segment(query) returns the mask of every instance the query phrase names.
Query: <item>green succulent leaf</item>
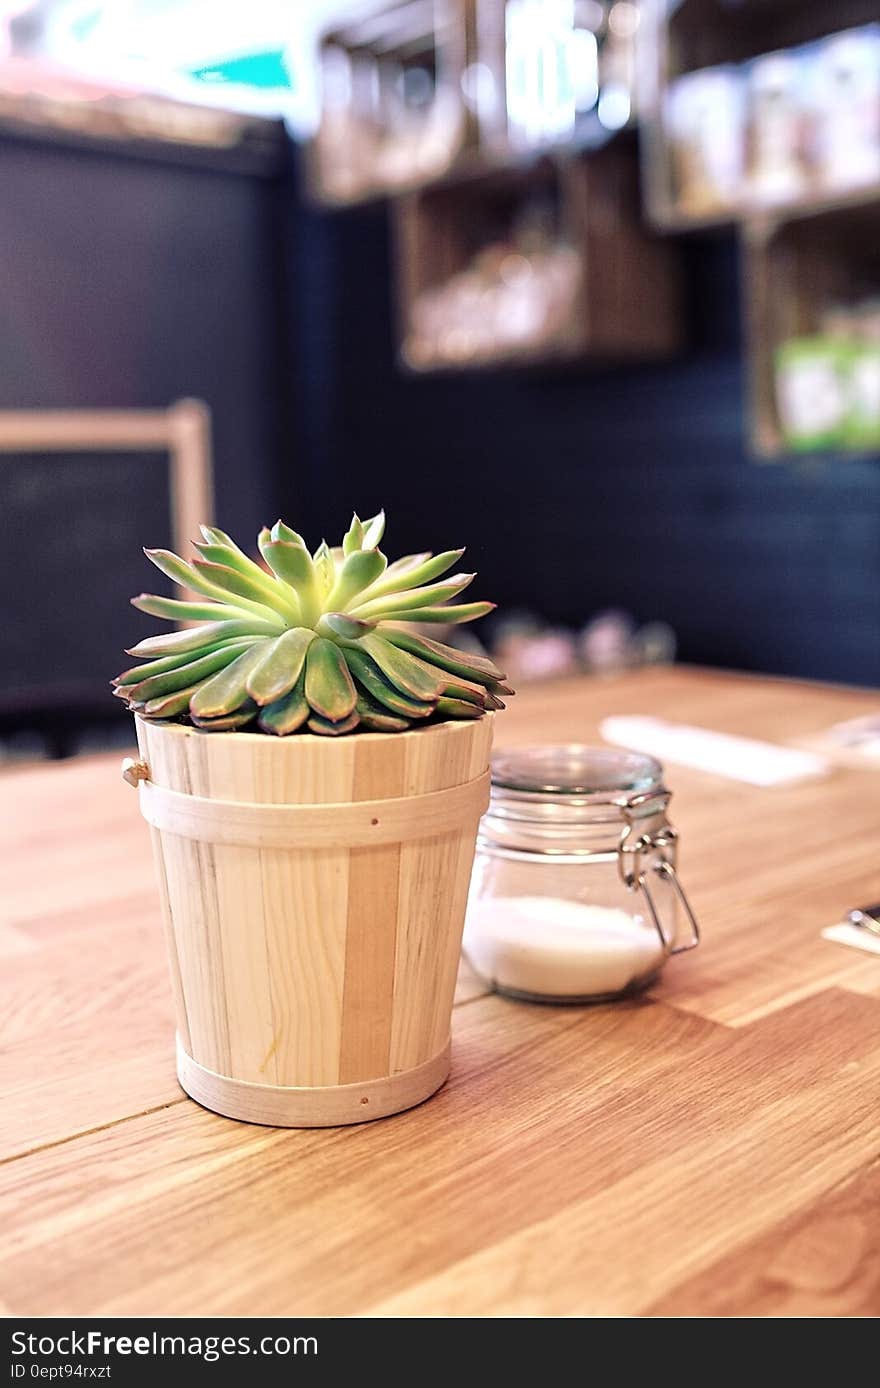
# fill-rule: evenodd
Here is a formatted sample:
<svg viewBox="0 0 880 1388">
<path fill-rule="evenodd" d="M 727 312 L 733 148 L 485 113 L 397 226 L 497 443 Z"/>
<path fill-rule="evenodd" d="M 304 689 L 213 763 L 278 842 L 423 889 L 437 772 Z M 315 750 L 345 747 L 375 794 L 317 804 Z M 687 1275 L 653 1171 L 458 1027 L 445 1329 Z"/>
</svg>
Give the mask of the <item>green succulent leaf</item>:
<svg viewBox="0 0 880 1388">
<path fill-rule="evenodd" d="M 386 521 L 384 509 L 379 511 L 376 515 L 363 523 L 364 531 L 362 545 L 363 549 L 368 550 L 376 548 L 382 540 L 384 534 Z"/>
<path fill-rule="evenodd" d="M 266 558 L 266 548 L 272 541 L 271 530 L 267 527 L 263 527 L 258 534 L 257 541 L 258 548 L 264 560 L 268 566 L 268 561 Z"/>
<path fill-rule="evenodd" d="M 220 531 L 212 532 L 215 539 L 210 539 L 207 530 L 203 529 L 206 543 L 194 543 L 194 547 L 203 559 L 235 569 L 243 575 L 251 578 L 268 593 L 272 591 L 273 583 L 271 576 L 251 557 L 244 552 L 231 538 Z"/>
<path fill-rule="evenodd" d="M 141 682 L 148 677 L 176 669 L 185 664 L 192 662 L 197 653 L 192 651 L 187 651 L 176 655 L 172 655 L 133 667 L 119 676 L 113 681 L 114 685 L 130 687 Z M 232 641 L 219 641 L 205 645 L 197 654 L 205 655 L 238 643 L 237 639 Z M 258 637 L 245 638 L 251 645 L 261 638 Z"/>
<path fill-rule="evenodd" d="M 248 701 L 247 683 L 251 673 L 264 654 L 260 646 L 252 648 L 236 658 L 231 664 L 199 686 L 190 702 L 190 711 L 194 718 L 209 719 L 228 715 L 236 711 Z"/>
<path fill-rule="evenodd" d="M 212 645 L 230 639 L 249 636 L 273 636 L 277 634 L 273 626 L 249 618 L 244 620 L 214 622 L 174 632 L 146 638 L 127 650 L 127 654 L 135 656 L 163 657 L 196 651 L 207 645 Z"/>
<path fill-rule="evenodd" d="M 326 610 L 331 612 L 345 609 L 355 597 L 371 584 L 384 571 L 387 562 L 384 555 L 378 549 L 369 551 L 357 551 L 346 558 L 326 599 Z"/>
<path fill-rule="evenodd" d="M 423 607 L 414 612 L 406 608 L 383 613 L 383 621 L 402 621 L 411 620 L 424 623 L 455 625 L 475 620 L 487 615 L 496 608 L 496 604 L 491 602 L 476 602 L 450 607 Z"/>
<path fill-rule="evenodd" d="M 283 540 L 272 540 L 263 547 L 263 554 L 276 577 L 293 588 L 299 600 L 302 624 L 311 626 L 321 615 L 323 600 L 319 578 L 312 557 L 303 546 Z"/>
<path fill-rule="evenodd" d="M 291 691 L 298 680 L 304 664 L 309 646 L 315 638 L 315 632 L 306 628 L 298 627 L 285 633 L 267 646 L 261 649 L 261 656 L 247 678 L 247 691 L 251 698 L 260 706 L 270 705 L 280 700 Z"/>
<path fill-rule="evenodd" d="M 474 704 L 482 710 L 487 708 L 489 699 L 493 697 L 484 686 L 461 679 L 449 680 L 444 686 L 442 693 L 443 697 L 456 699 Z"/>
<path fill-rule="evenodd" d="M 167 551 L 159 549 L 147 550 L 143 551 L 152 563 L 175 582 L 186 588 L 223 603 L 228 603 L 230 591 L 219 586 L 201 573 L 193 566 Z M 237 599 L 235 606 L 243 608 L 262 620 L 278 622 L 278 615 L 263 602 L 242 596 Z"/>
<path fill-rule="evenodd" d="M 393 565 L 389 565 L 383 577 L 374 582 L 362 595 L 364 601 L 371 601 L 376 598 L 403 591 L 428 582 L 441 576 L 459 560 L 464 553 L 464 548 L 441 553 L 435 556 L 425 555 L 414 555 Z"/>
<path fill-rule="evenodd" d="M 365 731 L 386 732 L 405 731 L 410 725 L 406 718 L 394 714 L 387 708 L 372 698 L 361 689 L 358 693 L 356 708 L 362 727 Z"/>
<path fill-rule="evenodd" d="M 414 570 L 424 562 L 432 558 L 432 551 L 425 551 L 405 556 L 388 564 L 383 582 L 388 578 L 395 576 L 411 575 Z"/>
<path fill-rule="evenodd" d="M 393 646 L 377 632 L 359 640 L 358 645 L 375 663 L 386 678 L 405 694 L 417 700 L 426 701 L 438 698 L 443 690 L 445 679 L 443 673 L 420 661 L 412 655 Z"/>
<path fill-rule="evenodd" d="M 214 561 L 203 557 L 192 562 L 194 570 L 220 588 L 233 596 L 233 603 L 241 596 L 287 618 L 299 619 L 300 611 L 298 601 L 287 585 L 280 585 L 254 565 L 255 573 L 245 572 L 227 563 Z"/>
<path fill-rule="evenodd" d="M 257 706 L 249 700 L 233 713 L 225 716 L 205 719 L 190 715 L 195 726 L 206 731 L 234 731 L 246 726 L 254 721 L 258 711 Z"/>
<path fill-rule="evenodd" d="M 351 674 L 341 649 L 328 639 L 317 637 L 309 646 L 306 658 L 305 689 L 306 700 L 314 713 L 332 723 L 340 722 L 346 719 L 353 713 L 356 703 L 356 692 Z"/>
<path fill-rule="evenodd" d="M 272 528 L 271 534 L 271 538 L 276 541 L 281 541 L 291 543 L 307 549 L 306 543 L 303 537 L 289 527 L 279 519 Z"/>
<path fill-rule="evenodd" d="M 412 620 L 419 620 L 418 609 L 425 607 L 431 607 L 450 600 L 468 587 L 475 577 L 475 574 L 459 574 L 445 583 L 407 589 L 398 593 L 352 605 L 352 615 L 366 619 L 383 617 L 387 612 L 405 610 L 412 615 Z"/>
<path fill-rule="evenodd" d="M 186 688 L 154 698 L 143 700 L 145 716 L 149 718 L 164 719 L 176 717 L 187 711 L 190 699 L 198 688 L 198 684 L 194 684 Z"/>
<path fill-rule="evenodd" d="M 435 711 L 437 700 L 421 701 L 407 697 L 395 686 L 386 680 L 375 663 L 365 652 L 346 647 L 346 660 L 359 686 L 391 713 L 412 720 L 420 720 L 428 717 Z"/>
<path fill-rule="evenodd" d="M 438 717 L 454 719 L 480 718 L 485 710 L 472 703 L 452 698 L 442 698 L 438 702 L 437 711 Z"/>
<path fill-rule="evenodd" d="M 314 557 L 314 562 L 317 579 L 321 593 L 322 608 L 326 609 L 328 596 L 334 585 L 336 574 L 336 568 L 332 553 L 326 541 L 322 540 L 321 544 L 316 551 Z"/>
<path fill-rule="evenodd" d="M 224 668 L 253 645 L 251 640 L 232 643 L 171 669 L 148 676 L 130 689 L 130 696 L 139 700 L 151 700 L 183 689 L 188 686 L 197 687 L 199 683 Z"/>
<path fill-rule="evenodd" d="M 404 629 L 383 627 L 383 634 L 388 641 L 422 659 L 440 666 L 451 673 L 489 685 L 505 680 L 504 672 L 488 658 L 456 648 Z"/>
<path fill-rule="evenodd" d="M 329 721 L 313 713 L 308 719 L 307 725 L 308 731 L 321 735 L 336 736 L 346 734 L 355 730 L 358 726 L 360 721 L 357 712 L 354 711 L 344 719 L 335 722 Z"/>
<path fill-rule="evenodd" d="M 132 606 L 147 614 L 174 621 L 195 621 L 220 619 L 235 620 L 248 619 L 249 615 L 244 609 L 218 603 L 197 603 L 168 598 L 151 594 L 142 594 L 130 600 Z"/>
<path fill-rule="evenodd" d="M 321 617 L 318 624 L 318 632 L 332 640 L 338 638 L 346 640 L 354 640 L 368 634 L 375 629 L 376 623 L 363 621 L 352 617 L 346 613 L 330 612 Z"/>
<path fill-rule="evenodd" d="M 296 731 L 305 724 L 310 715 L 310 710 L 304 693 L 304 672 L 301 672 L 293 688 L 279 700 L 261 709 L 259 716 L 259 725 L 263 731 L 280 736 L 286 736 Z"/>
<path fill-rule="evenodd" d="M 203 558 L 192 560 L 192 570 L 226 594 L 225 600 L 229 601 L 229 595 L 244 597 L 260 606 L 265 606 L 274 611 L 277 604 L 277 591 L 271 598 L 265 594 L 252 578 L 225 564 L 209 561 Z"/>
<path fill-rule="evenodd" d="M 364 533 L 364 527 L 358 516 L 354 512 L 350 528 L 344 537 L 342 547 L 345 558 L 362 548 Z"/>
</svg>

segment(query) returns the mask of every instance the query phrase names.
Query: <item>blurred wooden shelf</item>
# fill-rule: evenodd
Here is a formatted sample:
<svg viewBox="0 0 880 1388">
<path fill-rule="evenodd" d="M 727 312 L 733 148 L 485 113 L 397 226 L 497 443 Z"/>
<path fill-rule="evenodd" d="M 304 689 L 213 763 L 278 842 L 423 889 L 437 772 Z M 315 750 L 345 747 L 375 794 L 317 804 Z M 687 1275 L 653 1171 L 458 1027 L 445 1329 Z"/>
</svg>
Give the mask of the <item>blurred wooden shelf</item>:
<svg viewBox="0 0 880 1388">
<path fill-rule="evenodd" d="M 322 91 L 321 124 L 309 147 L 307 166 L 310 191 L 317 203 L 333 207 L 352 206 L 405 192 L 441 176 L 464 161 L 476 145 L 476 126 L 464 96 L 464 77 L 468 62 L 474 0 L 387 0 L 322 33 L 319 44 Z"/>
<path fill-rule="evenodd" d="M 788 223 L 833 214 L 853 214 L 855 218 L 860 218 L 864 212 L 877 214 L 880 209 L 880 182 L 873 182 L 844 191 L 813 194 L 782 206 L 753 206 L 747 209 L 742 219 L 754 236 L 766 235 L 775 228 Z"/>
<path fill-rule="evenodd" d="M 395 212 L 399 339 L 403 365 L 417 372 L 455 371 L 563 363 L 597 363 L 668 358 L 682 346 L 681 278 L 677 249 L 645 228 L 641 217 L 637 151 L 633 139 L 624 136 L 588 154 L 545 155 L 521 164 L 484 169 L 480 178 L 448 181 L 399 200 Z M 571 290 L 549 315 L 545 326 L 532 337 L 469 347 L 467 331 L 457 336 L 456 349 L 437 347 L 417 326 L 416 318 L 425 316 L 426 297 L 469 270 L 477 278 L 479 256 L 503 251 L 520 261 L 516 226 L 531 214 L 552 228 L 545 247 L 566 257 L 565 272 L 572 277 Z M 450 338 L 460 325 L 452 324 Z"/>
<path fill-rule="evenodd" d="M 662 10 L 668 25 L 668 47 L 672 62 L 671 75 L 731 62 L 738 62 L 819 39 L 828 35 L 875 21 L 879 17 L 875 0 L 791 0 L 648 0 L 646 7 Z"/>
<path fill-rule="evenodd" d="M 320 43 L 323 90 L 321 124 L 308 153 L 309 184 L 314 200 L 328 207 L 348 207 L 480 177 L 501 168 L 527 167 L 545 155 L 599 148 L 635 126 L 633 119 L 614 126 L 601 124 L 598 79 L 592 108 L 574 111 L 570 130 L 540 129 L 551 105 L 543 94 L 534 98 L 539 129 L 525 132 L 510 110 L 508 0 L 377 0 L 373 8 L 323 32 Z M 549 11 L 543 20 L 547 28 L 528 51 L 535 54 L 534 83 L 540 89 L 543 81 L 539 55 L 558 77 L 554 63 L 569 62 L 555 18 Z M 434 98 L 424 103 L 425 119 L 421 136 L 391 126 L 401 126 L 408 72 L 417 85 L 433 84 Z M 426 135 L 434 139 L 434 157 L 425 157 Z M 444 123 L 452 133 L 444 147 L 441 136 Z"/>
<path fill-rule="evenodd" d="M 689 211 L 677 199 L 671 146 L 665 116 L 670 90 L 678 77 L 789 49 L 880 20 L 877 0 L 839 0 L 833 5 L 826 0 L 737 0 L 736 5 L 722 0 L 643 0 L 640 66 L 642 91 L 641 114 L 644 195 L 647 215 L 655 226 L 670 232 L 698 231 L 755 220 L 778 221 L 871 202 L 880 194 L 880 184 L 840 189 L 817 189 L 788 201 L 772 204 L 751 198 L 745 185 L 738 201 L 706 211 Z"/>
<path fill-rule="evenodd" d="M 807 197 L 777 205 L 744 202 L 735 215 L 730 212 L 699 215 L 673 208 L 664 214 L 661 229 L 668 232 L 689 233 L 725 228 L 738 223 L 746 229 L 746 233 L 759 235 L 782 224 L 834 212 L 855 212 L 880 205 L 880 183 L 869 183 L 845 191 L 811 194 Z"/>
<path fill-rule="evenodd" d="M 785 341 L 819 332 L 821 314 L 828 308 L 880 293 L 880 192 L 872 202 L 836 203 L 804 209 L 800 216 L 751 223 L 743 230 L 745 317 L 749 362 L 751 437 L 757 455 L 766 459 L 808 455 L 811 450 L 846 458 L 876 456 L 877 448 L 838 447 L 801 451 L 787 445 L 779 421 L 776 393 L 776 352 Z"/>
</svg>

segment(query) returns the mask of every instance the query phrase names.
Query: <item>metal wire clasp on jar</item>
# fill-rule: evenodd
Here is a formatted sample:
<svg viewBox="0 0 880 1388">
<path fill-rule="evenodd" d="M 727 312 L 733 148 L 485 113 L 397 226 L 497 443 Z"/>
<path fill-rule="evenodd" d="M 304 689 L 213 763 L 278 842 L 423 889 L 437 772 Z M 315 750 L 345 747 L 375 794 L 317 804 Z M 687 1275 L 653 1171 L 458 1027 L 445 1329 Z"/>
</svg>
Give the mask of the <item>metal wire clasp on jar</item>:
<svg viewBox="0 0 880 1388">
<path fill-rule="evenodd" d="M 663 783 L 661 766 L 651 758 L 609 748 L 558 745 L 497 754 L 493 760 L 491 802 L 480 828 L 464 936 L 464 950 L 474 968 L 499 992 L 540 1001 L 577 1002 L 613 999 L 644 987 L 655 978 L 669 957 L 693 948 L 699 941 L 699 926 L 676 871 L 677 833 L 666 816 L 671 794 Z"/>
</svg>

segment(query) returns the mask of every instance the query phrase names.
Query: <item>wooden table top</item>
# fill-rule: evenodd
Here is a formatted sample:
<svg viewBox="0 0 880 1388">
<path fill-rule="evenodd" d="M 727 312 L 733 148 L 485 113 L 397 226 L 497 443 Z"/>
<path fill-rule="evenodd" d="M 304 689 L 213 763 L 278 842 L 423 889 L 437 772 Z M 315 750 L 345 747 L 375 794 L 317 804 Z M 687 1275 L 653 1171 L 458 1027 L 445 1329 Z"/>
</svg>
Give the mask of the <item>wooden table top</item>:
<svg viewBox="0 0 880 1388">
<path fill-rule="evenodd" d="M 880 1312 L 880 957 L 828 943 L 818 933 L 855 905 L 880 898 L 880 781 L 875 773 L 837 770 L 825 781 L 766 791 L 670 766 L 672 812 L 682 838 L 682 874 L 704 928 L 702 948 L 673 962 L 648 998 L 590 1008 L 525 1005 L 487 994 L 473 975 L 462 973 L 455 1016 L 453 1077 L 436 1098 L 406 1114 L 351 1129 L 290 1131 L 240 1125 L 201 1109 L 182 1094 L 175 1080 L 172 1014 L 146 828 L 113 754 L 0 775 L 4 839 L 0 883 L 3 1134 L 0 1149 L 0 1306 L 14 1315 L 263 1315 L 875 1314 Z M 499 744 L 596 739 L 599 719 L 610 713 L 648 713 L 781 742 L 877 707 L 876 694 L 678 668 L 531 688 L 517 697 L 498 725 Z"/>
</svg>

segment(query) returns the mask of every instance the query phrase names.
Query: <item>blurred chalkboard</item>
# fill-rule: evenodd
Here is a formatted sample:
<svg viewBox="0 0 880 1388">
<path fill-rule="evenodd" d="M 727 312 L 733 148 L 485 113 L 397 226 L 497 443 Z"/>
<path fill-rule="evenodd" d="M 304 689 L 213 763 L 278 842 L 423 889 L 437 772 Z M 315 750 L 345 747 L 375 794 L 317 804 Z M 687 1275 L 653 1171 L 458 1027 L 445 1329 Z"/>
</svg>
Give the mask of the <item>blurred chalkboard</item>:
<svg viewBox="0 0 880 1388">
<path fill-rule="evenodd" d="M 0 626 L 3 632 L 0 715 L 16 715 L 26 725 L 30 716 L 53 711 L 110 717 L 123 706 L 111 696 L 108 680 L 132 663 L 123 650 L 164 625 L 132 609 L 128 598 L 142 591 L 169 593 L 171 586 L 143 556 L 142 545 L 171 547 L 169 473 L 167 455 L 72 454 L 0 456 L 0 513 L 4 538 L 0 548 Z"/>
</svg>

